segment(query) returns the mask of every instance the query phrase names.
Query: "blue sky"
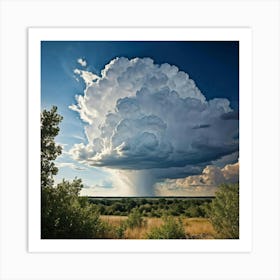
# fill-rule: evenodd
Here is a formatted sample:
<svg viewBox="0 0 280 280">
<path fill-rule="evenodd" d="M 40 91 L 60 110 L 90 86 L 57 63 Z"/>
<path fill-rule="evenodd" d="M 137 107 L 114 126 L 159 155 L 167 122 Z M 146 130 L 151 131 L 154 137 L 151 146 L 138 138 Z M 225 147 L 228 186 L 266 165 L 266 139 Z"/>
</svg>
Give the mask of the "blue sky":
<svg viewBox="0 0 280 280">
<path fill-rule="evenodd" d="M 41 46 L 41 109 L 48 109 L 53 105 L 57 105 L 59 113 L 63 116 L 63 121 L 60 126 L 60 134 L 55 140 L 64 147 L 64 154 L 56 160 L 60 171 L 56 177 L 57 182 L 63 178 L 72 179 L 76 176 L 82 179 L 87 188 L 86 194 L 108 194 L 112 195 L 112 191 L 116 190 L 116 195 L 125 195 L 121 190 L 115 187 L 116 176 L 129 178 L 133 175 L 122 174 L 122 170 L 133 169 L 139 170 L 136 164 L 131 165 L 127 153 L 122 161 L 118 160 L 105 160 L 96 164 L 74 156 L 69 152 L 75 144 L 83 143 L 86 147 L 90 142 L 85 132 L 86 121 L 82 119 L 81 112 L 69 109 L 69 106 L 77 104 L 76 95 L 93 94 L 86 87 L 83 78 L 73 72 L 76 68 L 101 77 L 101 70 L 111 61 L 117 57 L 124 57 L 130 60 L 134 58 L 143 58 L 147 57 L 153 59 L 153 66 L 165 63 L 176 66 L 179 70 L 188 74 L 207 101 L 217 98 L 225 98 L 230 102 L 230 106 L 234 113 L 238 113 L 239 101 L 239 63 L 238 42 L 144 42 L 78 41 L 42 41 Z M 153 177 L 150 184 L 157 184 L 157 189 L 168 180 L 182 180 L 190 176 L 203 176 L 203 171 L 209 164 L 221 169 L 227 164 L 237 164 L 238 153 L 236 149 L 221 149 L 221 152 L 207 154 L 207 160 L 193 159 L 193 163 L 188 162 L 189 169 L 196 170 L 191 173 L 185 170 L 173 176 L 166 178 L 159 174 L 162 167 L 147 164 L 145 170 L 152 169 Z M 180 181 L 171 181 L 167 189 L 176 191 Z M 195 131 L 208 128 L 209 124 L 201 123 L 198 125 L 194 125 Z M 208 184 L 199 194 L 206 194 L 211 184 Z M 148 138 L 143 138 L 148 132 L 142 138 L 144 142 L 153 140 L 151 133 Z M 172 164 L 175 166 L 168 166 L 168 171 L 177 168 L 178 164 Z M 230 123 L 227 130 L 231 129 L 232 121 L 225 121 L 226 126 Z M 131 101 L 132 96 L 128 96 L 126 100 Z M 200 142 L 195 146 L 203 148 Z M 196 189 L 192 186 L 192 191 L 196 194 Z M 202 178 L 189 178 L 195 181 Z M 145 173 L 144 178 L 151 177 Z M 128 141 L 121 143 L 125 146 Z M 128 70 L 137 64 L 133 64 Z M 123 100 L 124 96 L 118 100 Z M 150 154 L 154 156 L 154 151 Z M 170 159 L 166 162 L 171 163 Z M 112 172 L 108 169 L 113 168 Z"/>
</svg>

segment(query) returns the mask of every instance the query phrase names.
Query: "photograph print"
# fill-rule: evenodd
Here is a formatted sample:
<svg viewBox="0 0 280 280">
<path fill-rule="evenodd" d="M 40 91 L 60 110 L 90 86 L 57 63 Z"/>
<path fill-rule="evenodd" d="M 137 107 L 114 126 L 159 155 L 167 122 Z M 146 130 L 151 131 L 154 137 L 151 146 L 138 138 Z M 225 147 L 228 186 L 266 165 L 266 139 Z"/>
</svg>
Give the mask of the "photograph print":
<svg viewBox="0 0 280 280">
<path fill-rule="evenodd" d="M 239 41 L 41 41 L 41 239 L 239 239 Z"/>
</svg>

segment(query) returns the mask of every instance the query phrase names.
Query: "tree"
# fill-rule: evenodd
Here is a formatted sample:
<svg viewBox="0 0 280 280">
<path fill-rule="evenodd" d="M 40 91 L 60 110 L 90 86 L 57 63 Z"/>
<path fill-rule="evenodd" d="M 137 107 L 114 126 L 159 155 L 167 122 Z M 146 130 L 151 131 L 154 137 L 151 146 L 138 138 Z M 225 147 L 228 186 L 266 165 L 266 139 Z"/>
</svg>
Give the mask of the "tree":
<svg viewBox="0 0 280 280">
<path fill-rule="evenodd" d="M 230 184 L 232 185 L 222 184 L 216 193 L 216 196 L 209 205 L 207 212 L 211 222 L 212 222 L 214 228 L 218 234 L 218 237 L 228 239 L 239 239 L 239 184 Z"/>
<path fill-rule="evenodd" d="M 62 151 L 62 147 L 55 144 L 54 138 L 58 135 L 59 131 L 58 125 L 62 120 L 64 118 L 57 113 L 57 107 L 53 106 L 50 111 L 44 110 L 41 114 L 41 187 L 53 186 L 53 175 L 57 174 L 58 170 L 53 161 L 60 155 Z"/>
<path fill-rule="evenodd" d="M 81 179 L 75 178 L 72 182 L 64 180 L 55 186 L 54 185 L 53 175 L 59 172 L 53 161 L 60 155 L 62 150 L 61 146 L 57 145 L 54 140 L 59 132 L 59 124 L 62 120 L 62 116 L 57 113 L 57 107 L 53 106 L 50 111 L 44 110 L 41 114 L 41 238 L 46 239 L 58 239 L 62 238 L 73 239 L 97 238 L 106 237 L 107 231 L 105 224 L 101 222 L 97 207 L 89 202 L 87 198 L 78 196 L 83 186 Z"/>
</svg>

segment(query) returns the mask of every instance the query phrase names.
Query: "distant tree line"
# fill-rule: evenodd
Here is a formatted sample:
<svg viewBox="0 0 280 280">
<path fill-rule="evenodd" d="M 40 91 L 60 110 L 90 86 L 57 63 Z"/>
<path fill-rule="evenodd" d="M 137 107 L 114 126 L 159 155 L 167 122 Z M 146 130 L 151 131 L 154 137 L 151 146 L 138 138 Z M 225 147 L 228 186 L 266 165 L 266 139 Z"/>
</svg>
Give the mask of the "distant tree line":
<svg viewBox="0 0 280 280">
<path fill-rule="evenodd" d="M 108 215 L 127 216 L 132 210 L 136 210 L 144 217 L 161 217 L 165 215 L 175 216 L 196 217 L 206 217 L 208 207 L 211 202 L 211 199 L 204 198 L 206 199 L 163 198 L 121 198 L 119 199 L 115 198 L 111 199 L 103 198 L 92 198 L 88 198 L 90 203 L 96 205 L 98 210 L 101 215 Z"/>
</svg>

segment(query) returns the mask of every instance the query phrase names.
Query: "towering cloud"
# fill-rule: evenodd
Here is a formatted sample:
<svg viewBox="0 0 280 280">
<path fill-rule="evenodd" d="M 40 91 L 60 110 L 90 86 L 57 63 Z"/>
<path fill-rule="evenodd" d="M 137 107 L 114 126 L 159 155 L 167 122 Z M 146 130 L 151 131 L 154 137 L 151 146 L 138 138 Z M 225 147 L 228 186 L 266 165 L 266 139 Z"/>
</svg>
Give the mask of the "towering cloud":
<svg viewBox="0 0 280 280">
<path fill-rule="evenodd" d="M 129 178 L 129 184 L 136 185 L 140 193 L 153 194 L 152 186 L 158 179 L 183 177 L 199 173 L 211 162 L 238 151 L 238 120 L 236 112 L 233 112 L 227 99 L 217 99 L 207 100 L 187 74 L 176 67 L 168 64 L 156 65 L 151 58 L 139 59 L 115 58 L 101 71 L 101 77 L 76 69 L 75 73 L 80 75 L 86 83 L 86 88 L 83 95 L 76 96 L 77 104 L 69 106 L 73 110 L 79 112 L 81 118 L 85 123 L 85 130 L 89 144 L 77 144 L 69 151 L 73 158 L 81 162 L 94 166 L 103 166 L 113 169 L 121 170 L 122 176 Z M 132 180 L 137 177 L 137 183 Z"/>
</svg>

